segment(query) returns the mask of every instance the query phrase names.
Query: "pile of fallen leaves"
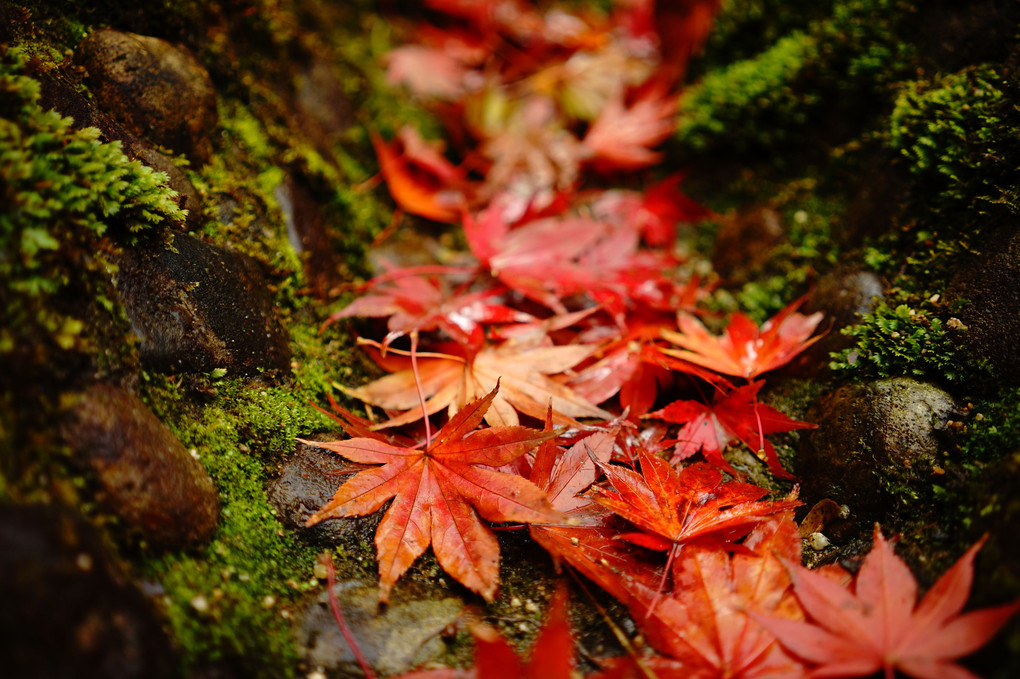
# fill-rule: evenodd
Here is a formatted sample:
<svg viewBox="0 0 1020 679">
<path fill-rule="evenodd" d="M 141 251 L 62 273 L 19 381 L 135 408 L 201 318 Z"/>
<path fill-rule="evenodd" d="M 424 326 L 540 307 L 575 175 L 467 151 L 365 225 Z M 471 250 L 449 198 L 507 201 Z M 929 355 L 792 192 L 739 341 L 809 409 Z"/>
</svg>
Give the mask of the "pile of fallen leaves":
<svg viewBox="0 0 1020 679">
<path fill-rule="evenodd" d="M 760 327 L 740 312 L 719 320 L 698 305 L 708 292 L 685 268 L 675 229 L 710 214 L 680 192 L 681 175 L 646 182 L 661 154 L 654 149 L 674 131 L 678 85 L 687 59 L 704 41 L 719 0 L 620 1 L 611 16 L 535 8 L 522 0 L 427 0 L 428 21 L 415 26 L 416 41 L 389 54 L 389 77 L 434 108 L 449 130 L 452 151 L 407 127 L 389 141 L 372 134 L 383 178 L 401 211 L 462 227 L 472 263 L 393 269 L 365 284 L 362 295 L 328 319 L 384 318 L 388 332 L 379 340 L 360 340 L 389 375 L 345 392 L 369 405 L 370 420 L 333 405 L 334 417 L 351 438 L 315 444 L 363 466 L 309 522 L 373 513 L 390 503 L 376 533 L 381 601 L 386 602 L 396 581 L 429 546 L 446 573 L 490 601 L 498 592 L 499 546 L 488 522 L 522 522 L 556 562 L 577 570 L 626 605 L 643 633 L 650 652 L 606 661 L 599 677 L 852 677 L 896 670 L 922 678 L 971 676 L 952 661 L 983 645 L 1020 604 L 960 615 L 970 588 L 975 545 L 915 606 L 917 583 L 876 527 L 874 547 L 854 579 L 837 565 L 810 571 L 800 567 L 801 538 L 793 518 L 797 490 L 780 499 L 741 478 L 722 455 L 732 443 L 749 447 L 777 478 L 791 479 L 766 436 L 809 426 L 757 401 L 765 374 L 786 364 L 811 343 L 822 314 L 801 315 L 795 302 Z M 529 664 L 522 664 L 492 630 L 477 628 L 478 668 L 470 671 L 438 670 L 416 676 L 567 677 L 572 671 L 572 645 L 559 599 Z"/>
</svg>

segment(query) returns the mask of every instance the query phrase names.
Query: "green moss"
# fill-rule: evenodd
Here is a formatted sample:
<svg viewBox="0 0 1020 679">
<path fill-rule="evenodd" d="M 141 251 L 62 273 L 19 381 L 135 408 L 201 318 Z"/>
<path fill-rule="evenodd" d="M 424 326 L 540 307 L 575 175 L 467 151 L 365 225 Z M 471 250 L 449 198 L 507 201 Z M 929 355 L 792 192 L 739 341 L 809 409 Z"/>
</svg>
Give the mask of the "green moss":
<svg viewBox="0 0 1020 679">
<path fill-rule="evenodd" d="M 0 339 L 0 354 L 14 350 L 15 330 L 47 336 L 61 350 L 72 350 L 83 341 L 84 319 L 57 310 L 51 301 L 81 275 L 78 265 L 87 272 L 105 274 L 113 268 L 106 256 L 111 249 L 100 242 L 113 225 L 134 233 L 159 223 L 181 223 L 184 217 L 175 200 L 176 194 L 166 186 L 166 176 L 124 156 L 119 142 L 101 143 L 98 129 L 73 130 L 71 120 L 40 108 L 38 82 L 22 74 L 24 59 L 18 50 L 7 50 L 0 59 L 0 175 L 4 210 L 0 215 L 0 238 L 5 256 L 0 259 L 0 275 L 7 290 L 4 327 Z"/>
<path fill-rule="evenodd" d="M 858 131 L 842 129 L 845 125 L 831 125 L 834 112 L 840 117 L 854 119 L 862 101 L 881 93 L 888 84 L 906 70 L 911 50 L 897 35 L 910 8 L 902 0 L 844 0 L 835 3 L 831 16 L 784 35 L 757 55 L 708 72 L 701 81 L 688 88 L 682 100 L 677 137 L 686 153 L 696 156 L 719 150 L 779 149 L 780 145 L 801 146 L 819 141 L 823 116 L 829 116 L 825 126 L 835 128 L 833 134 L 841 136 Z"/>
<path fill-rule="evenodd" d="M 995 460 L 1020 450 L 1020 387 L 1013 385 L 1004 385 L 999 392 L 991 397 L 977 401 L 970 410 L 974 413 L 960 438 L 963 459 L 968 461 L 983 462 Z"/>
<path fill-rule="evenodd" d="M 906 303 L 897 303 L 894 297 L 881 302 L 857 324 L 843 329 L 842 333 L 855 338 L 857 344 L 834 355 L 830 367 L 839 374 L 856 378 L 910 376 L 925 378 L 940 382 L 956 382 L 968 374 L 964 358 L 959 356 L 955 345 L 947 336 L 947 331 L 932 305 L 927 303 L 911 306 Z"/>
<path fill-rule="evenodd" d="M 51 433 L 53 414 L 59 405 L 59 391 L 86 374 L 93 380 L 137 368 L 137 342 L 129 337 L 130 329 L 112 282 L 119 247 L 144 238 L 162 238 L 167 226 L 182 224 L 184 216 L 164 175 L 124 156 L 119 142 L 103 143 L 96 128 L 74 130 L 70 119 L 40 108 L 38 81 L 23 74 L 27 57 L 20 48 L 4 48 L 0 60 L 0 235 L 0 279 L 2 318 L 0 325 L 0 388 L 18 397 L 3 406 L 14 409 L 2 438 L 9 452 L 0 459 L 10 482 L 34 498 L 44 480 L 62 476 L 59 461 L 54 469 L 44 469 L 49 462 L 60 460 L 60 448 Z"/>
<path fill-rule="evenodd" d="M 723 0 L 712 31 L 706 43 L 703 55 L 693 64 L 692 75 L 696 77 L 709 68 L 723 66 L 753 58 L 783 37 L 807 29 L 811 22 L 822 19 L 830 13 L 835 0 Z"/>
<path fill-rule="evenodd" d="M 738 62 L 708 75 L 683 95 L 677 137 L 684 146 L 694 152 L 706 151 L 741 128 L 735 123 L 742 120 L 753 128 L 740 133 L 738 144 L 754 143 L 769 146 L 789 135 L 791 126 L 803 126 L 807 121 L 806 110 L 818 102 L 815 94 L 795 94 L 791 86 L 797 76 L 818 53 L 818 46 L 813 38 L 800 31 L 783 38 L 756 58 Z M 781 118 L 785 126 L 777 127 L 770 124 L 769 118 Z"/>
<path fill-rule="evenodd" d="M 323 428 L 324 417 L 287 388 L 262 388 L 237 378 L 218 380 L 209 376 L 202 392 L 217 391 L 214 404 L 195 404 L 173 378 L 149 377 L 148 399 L 187 448 L 202 462 L 214 480 L 221 503 L 221 522 L 210 544 L 198 552 L 165 554 L 147 559 L 141 569 L 166 590 L 161 602 L 188 667 L 224 663 L 247 677 L 294 677 L 297 655 L 290 635 L 289 608 L 301 594 L 319 585 L 312 575 L 316 553 L 282 528 L 266 497 L 267 470 L 294 446 L 295 437 Z"/>
<path fill-rule="evenodd" d="M 950 209 L 978 209 L 986 212 L 991 203 L 1004 204 L 1014 212 L 1020 212 L 1013 186 L 1016 173 L 1020 165 L 1020 140 L 1015 133 L 1020 120 L 1009 96 L 1004 91 L 1003 80 L 991 66 L 982 65 L 932 80 L 913 81 L 902 85 L 889 121 L 888 144 L 904 158 L 909 171 L 916 179 L 915 193 L 919 210 L 935 212 Z"/>
</svg>

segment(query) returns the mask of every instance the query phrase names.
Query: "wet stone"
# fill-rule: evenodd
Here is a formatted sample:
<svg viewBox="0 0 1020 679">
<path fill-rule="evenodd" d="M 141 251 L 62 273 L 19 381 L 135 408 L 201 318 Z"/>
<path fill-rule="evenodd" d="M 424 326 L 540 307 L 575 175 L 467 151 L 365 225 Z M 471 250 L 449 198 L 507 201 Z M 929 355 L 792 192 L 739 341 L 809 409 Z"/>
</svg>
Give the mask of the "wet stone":
<svg viewBox="0 0 1020 679">
<path fill-rule="evenodd" d="M 89 466 L 95 473 L 99 488 L 99 498 L 104 506 L 118 516 L 127 527 L 150 545 L 166 548 L 175 548 L 203 543 L 211 536 L 218 522 L 218 504 L 215 488 L 205 468 L 192 457 L 170 430 L 135 396 L 117 387 L 99 384 L 77 397 L 62 427 L 63 436 L 74 452 L 75 459 Z"/>
<path fill-rule="evenodd" d="M 70 511 L 51 505 L 0 506 L 0 634 L 0 654 L 3 676 L 21 679 L 158 679 L 175 677 L 177 664 L 168 641 L 150 604 L 136 588 L 125 582 L 107 554 L 95 528 Z"/>
<path fill-rule="evenodd" d="M 953 331 L 951 336 L 960 346 L 965 354 L 986 360 L 1003 379 L 1015 382 L 1020 379 L 1020 322 L 1020 233 L 1013 229 L 991 235 L 980 244 L 981 253 L 962 265 L 953 278 L 947 291 L 946 300 L 952 307 L 960 306 L 957 318 L 961 324 L 951 323 L 946 325 Z"/>
<path fill-rule="evenodd" d="M 951 396 L 936 386 L 906 378 L 893 378 L 846 385 L 824 396 L 811 406 L 805 420 L 819 424 L 818 429 L 802 434 L 796 469 L 801 478 L 804 500 L 809 504 L 826 497 L 848 505 L 853 516 L 864 523 L 884 518 L 898 500 L 892 495 L 895 489 L 929 485 L 933 466 L 940 462 L 947 447 L 944 435 L 957 412 L 957 405 Z"/>
<path fill-rule="evenodd" d="M 279 476 L 270 482 L 267 491 L 270 502 L 277 510 L 279 519 L 284 526 L 299 531 L 304 538 L 319 546 L 328 547 L 338 544 L 373 544 L 376 528 L 381 518 L 381 511 L 369 516 L 327 519 L 310 528 L 304 528 L 307 519 L 330 500 L 342 484 L 355 474 L 337 472 L 350 464 L 334 453 L 299 442 L 295 451 L 282 465 Z"/>
<path fill-rule="evenodd" d="M 158 38 L 102 28 L 90 34 L 76 48 L 75 60 L 87 69 L 89 87 L 102 107 L 133 133 L 154 143 L 184 154 L 195 163 L 204 163 L 212 152 L 208 134 L 217 125 L 216 96 L 209 74 L 191 54 Z"/>
<path fill-rule="evenodd" d="M 126 251 L 120 260 L 117 281 L 126 312 L 135 333 L 141 338 L 140 353 L 143 363 L 154 370 L 207 372 L 221 367 L 233 374 L 254 375 L 266 370 L 281 374 L 289 374 L 290 351 L 287 335 L 278 318 L 265 278 L 256 261 L 244 255 L 208 243 L 178 232 L 171 247 L 158 243 Z"/>
<path fill-rule="evenodd" d="M 440 632 L 461 615 L 464 602 L 442 590 L 420 588 L 412 592 L 405 586 L 398 589 L 390 603 L 384 607 L 379 606 L 377 584 L 358 580 L 335 583 L 334 589 L 339 605 L 366 660 L 380 675 L 387 676 L 404 673 L 438 656 L 444 649 Z M 331 610 L 327 593 L 324 589 L 301 605 L 296 624 L 297 642 L 309 667 L 323 667 L 331 677 L 335 671 L 341 677 L 362 676 L 350 647 L 344 639 Z"/>
</svg>

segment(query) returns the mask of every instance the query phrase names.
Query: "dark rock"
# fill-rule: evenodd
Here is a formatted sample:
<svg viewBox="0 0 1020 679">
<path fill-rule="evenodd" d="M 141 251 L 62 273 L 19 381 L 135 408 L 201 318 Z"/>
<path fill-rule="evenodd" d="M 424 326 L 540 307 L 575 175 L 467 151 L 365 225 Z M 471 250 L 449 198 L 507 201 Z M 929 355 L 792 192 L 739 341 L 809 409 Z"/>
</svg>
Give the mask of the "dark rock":
<svg viewBox="0 0 1020 679">
<path fill-rule="evenodd" d="M 821 278 L 804 305 L 803 313 L 823 312 L 825 316 L 820 327 L 826 334 L 794 361 L 796 365 L 827 365 L 830 353 L 840 351 L 854 344 L 854 338 L 840 333 L 841 329 L 860 322 L 861 318 L 873 309 L 877 301 L 884 297 L 883 285 L 880 277 L 875 273 L 846 268 L 841 268 Z"/>
<path fill-rule="evenodd" d="M 331 148 L 356 121 L 352 106 L 345 93 L 342 84 L 334 72 L 334 67 L 329 61 L 319 58 L 312 58 L 294 79 L 295 88 L 294 105 L 298 118 L 298 129 L 308 136 L 327 157 L 331 157 Z"/>
<path fill-rule="evenodd" d="M 216 96 L 209 74 L 191 54 L 161 39 L 108 29 L 91 32 L 79 45 L 75 54 L 76 61 L 87 69 L 89 87 L 102 107 L 133 133 L 154 143 L 184 154 L 198 164 L 204 163 L 212 150 L 208 134 L 217 125 Z"/>
<path fill-rule="evenodd" d="M 806 419 L 819 427 L 802 435 L 796 468 L 801 478 L 804 498 L 808 504 L 826 497 L 848 505 L 852 516 L 865 522 L 886 518 L 905 499 L 896 492 L 927 486 L 934 466 L 940 461 L 946 446 L 941 433 L 946 431 L 957 407 L 952 397 L 938 387 L 906 378 L 893 378 L 864 383 L 855 383 L 844 386 L 824 396 L 809 409 Z"/>
<path fill-rule="evenodd" d="M 712 256 L 713 269 L 730 285 L 736 285 L 747 281 L 753 272 L 767 263 L 772 249 L 784 238 L 785 234 L 779 213 L 771 208 L 763 207 L 724 217 L 716 238 Z"/>
<path fill-rule="evenodd" d="M 1012 0 L 973 0 L 963 4 L 950 0 L 936 0 L 920 5 L 915 28 L 914 39 L 921 57 L 933 70 L 947 72 L 977 63 L 1002 61 L 1016 42 L 1016 27 L 1020 21 L 1020 5 Z"/>
<path fill-rule="evenodd" d="M 962 327 L 954 323 L 946 324 L 953 332 L 952 337 L 963 349 L 963 354 L 987 360 L 1002 379 L 1015 382 L 1020 379 L 1020 320 L 1020 233 L 1013 229 L 1006 229 L 983 239 L 981 245 L 983 252 L 962 265 L 953 278 L 946 292 L 946 300 L 952 309 L 956 304 L 962 307 L 957 315 Z"/>
<path fill-rule="evenodd" d="M 0 598 L 0 652 L 4 676 L 26 679 L 157 679 L 175 677 L 177 664 L 168 641 L 151 606 L 137 589 L 123 581 L 93 527 L 69 511 L 56 507 L 29 505 L 25 506 L 0 506 Z"/>
<path fill-rule="evenodd" d="M 1020 514 L 1020 449 L 987 466 L 980 482 L 973 485 L 970 490 L 971 516 L 973 520 L 969 541 L 977 540 L 983 533 L 988 533 L 989 539 L 979 554 L 977 564 L 978 576 L 975 580 L 971 603 L 974 608 L 1004 604 L 1020 596 L 1020 541 L 1015 537 Z M 1014 615 L 997 636 L 997 640 L 981 651 L 974 659 L 973 669 L 985 677 L 1011 677 L 1020 675 L 1020 655 L 1014 650 L 1020 647 L 1020 618 Z"/>
<path fill-rule="evenodd" d="M 158 244 L 125 251 L 120 261 L 117 282 L 132 329 L 141 337 L 140 353 L 143 363 L 157 370 L 206 372 L 218 368 L 241 374 L 257 374 L 263 369 L 285 373 L 289 372 L 290 351 L 287 334 L 280 323 L 264 276 L 255 260 L 178 232 L 171 248 Z"/>
<path fill-rule="evenodd" d="M 301 256 L 307 280 L 314 293 L 321 298 L 327 297 L 344 282 L 339 273 L 337 252 L 327 231 L 325 219 L 319 203 L 305 182 L 298 177 L 289 177 L 287 181 L 280 184 L 274 194 L 281 207 L 286 224 L 290 243 Z"/>
<path fill-rule="evenodd" d="M 440 632 L 459 616 L 464 606 L 464 601 L 440 589 L 412 591 L 407 587 L 401 587 L 387 606 L 380 611 L 378 587 L 373 583 L 355 580 L 336 583 L 334 589 L 339 605 L 366 660 L 376 671 L 385 676 L 403 673 L 435 657 L 443 651 Z M 362 676 L 348 644 L 344 639 L 330 608 L 327 591 L 323 591 L 301 605 L 295 628 L 298 644 L 308 665 L 338 672 L 339 676 Z"/>
<path fill-rule="evenodd" d="M 311 528 L 304 527 L 308 518 L 330 500 L 341 485 L 355 474 L 336 473 L 348 465 L 341 457 L 331 452 L 299 442 L 296 451 L 283 463 L 280 475 L 270 483 L 267 491 L 270 502 L 277 510 L 279 519 L 284 526 L 301 531 L 306 538 L 322 546 L 357 543 L 371 544 L 381 516 L 381 512 L 365 517 L 337 518 L 324 521 Z"/>
<path fill-rule="evenodd" d="M 186 225 L 193 230 L 204 222 L 201 200 L 197 191 L 184 172 L 167 156 L 155 150 L 151 146 L 98 109 L 95 104 L 66 79 L 55 73 L 44 69 L 40 64 L 33 62 L 29 72 L 40 82 L 40 104 L 44 109 L 56 111 L 63 116 L 72 118 L 74 128 L 95 127 L 101 131 L 103 141 L 120 141 L 124 152 L 129 157 L 138 160 L 156 170 L 166 173 L 168 177 L 168 186 L 179 194 L 178 202 L 181 208 L 188 210 Z"/>
<path fill-rule="evenodd" d="M 152 546 L 174 548 L 197 544 L 206 541 L 215 529 L 218 518 L 218 504 L 215 488 L 205 468 L 192 457 L 170 430 L 135 396 L 114 386 L 98 384 L 79 396 L 71 408 L 62 429 L 65 440 L 72 448 L 76 459 L 88 464 L 95 472 L 100 489 L 100 501 Z"/>
</svg>

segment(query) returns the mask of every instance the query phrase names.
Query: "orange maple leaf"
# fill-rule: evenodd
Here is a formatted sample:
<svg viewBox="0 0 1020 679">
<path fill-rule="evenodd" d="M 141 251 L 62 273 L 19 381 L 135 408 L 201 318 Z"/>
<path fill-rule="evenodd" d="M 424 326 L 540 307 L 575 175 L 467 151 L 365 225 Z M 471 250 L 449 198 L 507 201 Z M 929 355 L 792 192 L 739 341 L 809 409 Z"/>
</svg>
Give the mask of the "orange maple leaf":
<svg viewBox="0 0 1020 679">
<path fill-rule="evenodd" d="M 379 525 L 375 539 L 380 577 L 380 601 L 388 601 L 394 583 L 430 545 L 441 567 L 459 582 L 491 601 L 498 586 L 499 547 L 494 534 L 480 520 L 534 523 L 556 520 L 559 516 L 540 489 L 526 479 L 494 470 L 511 462 L 556 434 L 523 427 L 498 427 L 474 431 L 497 395 L 495 388 L 486 396 L 464 406 L 437 434 L 431 445 L 424 449 L 395 446 L 374 437 L 359 437 L 343 441 L 303 443 L 333 451 L 354 462 L 383 465 L 358 473 L 339 488 L 331 500 L 308 519 L 306 527 L 332 517 L 368 515 L 380 509 L 389 499 L 394 499 Z"/>
<path fill-rule="evenodd" d="M 438 352 L 422 352 L 418 354 L 418 370 L 422 391 L 426 399 L 424 411 L 431 415 L 447 408 L 451 417 L 468 402 L 492 390 L 499 381 L 501 388 L 484 420 L 492 426 L 519 425 L 518 411 L 541 420 L 551 401 L 554 412 L 554 421 L 559 424 L 576 424 L 574 418 L 583 417 L 611 419 L 611 414 L 597 407 L 550 377 L 573 367 L 591 355 L 597 348 L 590 345 L 551 346 L 533 341 L 511 340 L 498 345 L 487 345 L 470 358 Z M 389 355 L 376 358 L 385 368 L 397 371 L 358 388 L 347 390 L 348 394 L 370 404 L 392 411 L 406 411 L 376 425 L 377 429 L 411 423 L 424 417 L 417 393 L 416 379 L 408 358 Z M 390 348 L 390 354 L 401 353 Z"/>
<path fill-rule="evenodd" d="M 673 594 L 659 601 L 650 616 L 647 612 L 656 599 L 655 591 L 633 578 L 619 578 L 619 586 L 625 589 L 632 616 L 644 631 L 649 645 L 665 656 L 646 656 L 641 662 L 660 679 L 745 679 L 770 678 L 799 679 L 807 675 L 803 664 L 786 653 L 773 636 L 748 615 L 751 610 L 791 620 L 803 620 L 803 613 L 791 591 L 789 577 L 779 558 L 800 559 L 800 538 L 790 513 L 786 512 L 756 526 L 743 544 L 745 549 L 738 553 L 729 553 L 710 547 L 691 546 L 679 558 L 674 571 L 679 585 Z M 643 676 L 632 657 L 614 660 L 599 679 L 638 679 Z"/>
<path fill-rule="evenodd" d="M 813 622 L 799 622 L 762 616 L 755 616 L 790 652 L 814 665 L 810 677 L 866 677 L 882 670 L 887 679 L 893 679 L 896 669 L 918 679 L 976 679 L 975 675 L 952 662 L 982 647 L 1020 607 L 1020 602 L 961 614 L 972 583 L 974 557 L 984 542 L 984 537 L 970 548 L 917 603 L 917 583 L 905 562 L 896 555 L 876 523 L 872 549 L 858 572 L 852 590 L 843 587 L 821 574 L 806 569 L 791 560 L 786 562 L 796 597 Z"/>
<path fill-rule="evenodd" d="M 749 379 L 784 365 L 821 337 L 810 337 L 823 318 L 822 312 L 806 315 L 797 313 L 796 309 L 803 300 L 796 300 L 759 327 L 743 313 L 733 313 L 723 336 L 713 336 L 695 316 L 684 312 L 679 313 L 679 332 L 663 330 L 662 337 L 683 349 L 661 348 L 663 353 L 720 373 Z"/>
<path fill-rule="evenodd" d="M 371 140 L 378 158 L 382 175 L 395 202 L 407 212 L 437 221 L 448 222 L 457 221 L 468 203 L 468 197 L 472 190 L 462 171 L 447 160 L 440 151 L 423 140 L 415 128 L 405 126 L 389 144 L 376 134 L 371 133 Z"/>
</svg>

